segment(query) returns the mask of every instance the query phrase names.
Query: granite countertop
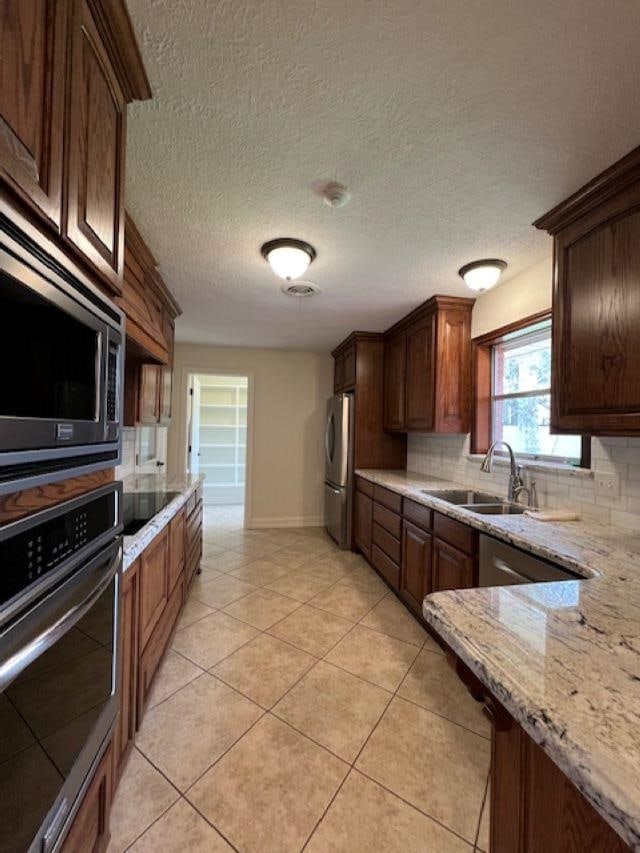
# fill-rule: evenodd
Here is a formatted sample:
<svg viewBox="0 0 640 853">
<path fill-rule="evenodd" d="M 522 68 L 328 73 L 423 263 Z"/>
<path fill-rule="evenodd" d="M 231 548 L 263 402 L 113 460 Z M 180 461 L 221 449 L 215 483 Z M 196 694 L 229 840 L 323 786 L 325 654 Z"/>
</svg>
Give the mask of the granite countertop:
<svg viewBox="0 0 640 853">
<path fill-rule="evenodd" d="M 640 532 L 618 529 L 592 519 L 548 524 L 524 516 L 482 516 L 423 494 L 421 490 L 457 487 L 461 484 L 403 471 L 359 470 L 361 476 L 532 553 L 571 569 L 585 579 L 548 583 L 439 592 L 424 598 L 423 617 L 534 739 L 629 845 L 640 851 Z"/>
<path fill-rule="evenodd" d="M 191 495 L 204 480 L 204 475 L 183 474 L 172 478 L 162 475 L 147 474 L 128 477 L 123 480 L 123 493 L 150 492 L 181 492 L 175 498 L 133 535 L 123 537 L 123 572 L 129 567 L 156 536 L 170 521 L 187 501 Z"/>
</svg>

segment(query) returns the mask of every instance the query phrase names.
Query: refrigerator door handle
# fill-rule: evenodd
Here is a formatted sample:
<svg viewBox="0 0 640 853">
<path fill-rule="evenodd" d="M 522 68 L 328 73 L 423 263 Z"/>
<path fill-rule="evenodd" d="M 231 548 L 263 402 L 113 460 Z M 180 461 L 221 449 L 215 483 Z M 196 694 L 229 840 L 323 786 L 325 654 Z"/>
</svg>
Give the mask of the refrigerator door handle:
<svg viewBox="0 0 640 853">
<path fill-rule="evenodd" d="M 327 483 L 327 487 L 333 494 L 338 495 L 342 494 L 341 493 L 340 489 L 334 488 L 333 486 L 329 486 Z"/>
<path fill-rule="evenodd" d="M 335 450 L 335 426 L 334 415 L 332 412 L 328 417 L 325 434 L 325 449 L 327 462 L 330 466 L 333 462 L 333 458 Z"/>
</svg>

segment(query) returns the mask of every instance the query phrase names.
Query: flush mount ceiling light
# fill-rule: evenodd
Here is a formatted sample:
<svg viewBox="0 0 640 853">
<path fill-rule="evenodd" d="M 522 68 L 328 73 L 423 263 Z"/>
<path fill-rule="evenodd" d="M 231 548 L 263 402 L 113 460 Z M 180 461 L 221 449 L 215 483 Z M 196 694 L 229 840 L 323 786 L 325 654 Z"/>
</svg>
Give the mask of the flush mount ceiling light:
<svg viewBox="0 0 640 853">
<path fill-rule="evenodd" d="M 279 238 L 267 242 L 261 248 L 261 254 L 269 264 L 276 275 L 288 281 L 298 278 L 306 271 L 309 265 L 316 258 L 316 251 L 308 242 L 291 238 Z"/>
<path fill-rule="evenodd" d="M 507 268 L 507 263 L 499 259 L 484 259 L 469 263 L 460 268 L 459 274 L 470 289 L 480 292 L 487 290 L 494 286 L 498 281 L 502 273 Z"/>
</svg>

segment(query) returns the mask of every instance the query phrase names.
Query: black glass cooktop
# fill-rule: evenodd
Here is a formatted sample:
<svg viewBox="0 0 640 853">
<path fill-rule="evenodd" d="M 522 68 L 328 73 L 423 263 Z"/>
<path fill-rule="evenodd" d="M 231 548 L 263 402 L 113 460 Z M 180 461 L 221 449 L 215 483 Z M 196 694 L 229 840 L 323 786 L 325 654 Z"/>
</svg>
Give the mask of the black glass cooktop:
<svg viewBox="0 0 640 853">
<path fill-rule="evenodd" d="M 123 493 L 123 532 L 125 536 L 134 534 L 139 530 L 154 516 L 178 496 L 181 492 L 139 492 L 135 493 Z"/>
</svg>

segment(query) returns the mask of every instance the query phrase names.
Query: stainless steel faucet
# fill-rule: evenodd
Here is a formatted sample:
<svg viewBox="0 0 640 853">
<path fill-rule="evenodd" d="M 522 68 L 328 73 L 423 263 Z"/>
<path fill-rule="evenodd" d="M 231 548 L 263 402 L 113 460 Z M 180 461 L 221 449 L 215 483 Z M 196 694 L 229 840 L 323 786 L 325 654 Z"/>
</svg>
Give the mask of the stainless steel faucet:
<svg viewBox="0 0 640 853">
<path fill-rule="evenodd" d="M 521 468 L 517 466 L 514 452 L 511 446 L 505 441 L 496 441 L 491 444 L 481 465 L 481 471 L 488 473 L 492 472 L 493 459 L 496 446 L 502 445 L 507 449 L 510 459 L 510 473 L 508 485 L 508 497 L 509 502 L 515 502 L 520 491 L 525 489 L 524 483 L 520 474 Z"/>
</svg>

